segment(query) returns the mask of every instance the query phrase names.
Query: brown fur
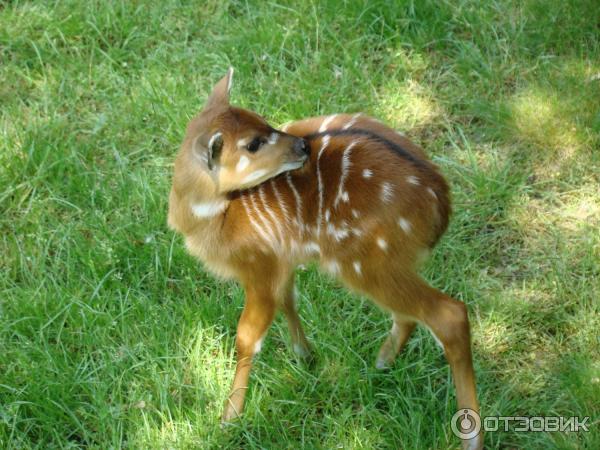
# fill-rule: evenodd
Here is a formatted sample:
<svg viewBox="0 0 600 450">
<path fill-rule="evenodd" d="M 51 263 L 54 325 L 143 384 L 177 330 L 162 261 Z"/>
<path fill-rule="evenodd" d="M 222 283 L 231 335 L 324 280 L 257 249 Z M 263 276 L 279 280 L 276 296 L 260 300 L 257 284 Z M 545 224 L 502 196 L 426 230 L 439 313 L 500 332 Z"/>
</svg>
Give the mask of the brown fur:
<svg viewBox="0 0 600 450">
<path fill-rule="evenodd" d="M 228 105 L 231 73 L 217 84 L 205 108 L 190 124 L 177 160 L 169 205 L 169 225 L 184 235 L 188 250 L 217 275 L 237 279 L 246 290 L 246 304 L 239 322 L 236 341 L 238 364 L 231 394 L 225 406 L 223 420 L 230 420 L 241 414 L 253 355 L 257 352 L 277 309 L 281 309 L 287 317 L 295 351 L 305 356 L 310 350 L 294 305 L 293 271 L 298 264 L 317 259 L 322 266 L 346 285 L 363 294 L 391 313 L 395 323 L 377 358 L 378 368 L 391 364 L 417 323 L 427 326 L 442 344 L 453 372 L 459 407 L 478 410 L 471 356 L 468 318 L 464 305 L 427 285 L 415 271 L 422 257 L 437 241 L 447 227 L 450 210 L 448 186 L 435 165 L 428 160 L 422 150 L 403 136 L 372 118 L 345 114 L 307 119 L 289 124 L 283 131 L 275 130 L 256 114 Z M 206 164 L 209 143 L 216 133 L 221 133 L 224 145 L 212 170 Z M 248 152 L 243 144 L 260 135 L 269 143 L 255 153 Z M 311 150 L 308 160 L 296 150 L 300 138 L 306 138 Z M 481 448 L 482 441 L 481 437 L 462 442 L 465 448 Z M 292 166 L 297 170 L 281 170 Z"/>
</svg>

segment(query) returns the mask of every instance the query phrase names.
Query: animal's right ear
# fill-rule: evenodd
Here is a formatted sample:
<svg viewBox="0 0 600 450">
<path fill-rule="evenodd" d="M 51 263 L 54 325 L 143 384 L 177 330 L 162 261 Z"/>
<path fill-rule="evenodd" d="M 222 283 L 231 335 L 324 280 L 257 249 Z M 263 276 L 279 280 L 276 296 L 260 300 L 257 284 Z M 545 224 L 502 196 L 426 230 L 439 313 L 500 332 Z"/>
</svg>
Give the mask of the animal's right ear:
<svg viewBox="0 0 600 450">
<path fill-rule="evenodd" d="M 208 99 L 206 104 L 205 109 L 209 109 L 214 107 L 223 106 L 229 106 L 229 93 L 231 89 L 233 74 L 233 69 L 234 68 L 230 67 L 226 75 L 214 86 L 213 90 Z"/>
</svg>

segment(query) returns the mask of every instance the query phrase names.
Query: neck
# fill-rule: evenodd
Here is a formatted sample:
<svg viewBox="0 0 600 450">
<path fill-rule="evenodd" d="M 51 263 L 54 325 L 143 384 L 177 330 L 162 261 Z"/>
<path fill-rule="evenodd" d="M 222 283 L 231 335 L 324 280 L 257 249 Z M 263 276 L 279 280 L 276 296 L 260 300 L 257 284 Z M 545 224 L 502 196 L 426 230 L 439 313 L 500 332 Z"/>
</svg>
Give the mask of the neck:
<svg viewBox="0 0 600 450">
<path fill-rule="evenodd" d="M 182 231 L 195 227 L 202 221 L 209 221 L 220 215 L 226 210 L 229 203 L 227 196 L 218 192 L 216 182 L 210 174 L 200 172 L 188 164 L 177 161 L 175 169 L 175 174 L 169 204 L 169 223 L 172 228 Z"/>
</svg>

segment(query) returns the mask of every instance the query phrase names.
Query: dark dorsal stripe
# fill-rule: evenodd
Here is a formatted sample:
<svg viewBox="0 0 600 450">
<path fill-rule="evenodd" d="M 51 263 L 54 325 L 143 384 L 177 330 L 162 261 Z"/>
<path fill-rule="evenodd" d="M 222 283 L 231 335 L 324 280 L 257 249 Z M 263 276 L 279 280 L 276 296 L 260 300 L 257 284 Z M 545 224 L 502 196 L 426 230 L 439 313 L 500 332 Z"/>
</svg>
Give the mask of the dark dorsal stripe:
<svg viewBox="0 0 600 450">
<path fill-rule="evenodd" d="M 370 139 L 380 142 L 395 152 L 401 157 L 409 161 L 419 168 L 424 169 L 430 169 L 429 164 L 425 161 L 416 157 L 411 153 L 399 145 L 372 131 L 364 129 L 354 128 L 350 128 L 346 130 L 340 129 L 328 130 L 321 132 L 317 132 L 302 136 L 306 139 L 310 140 L 328 135 L 333 137 L 338 136 L 351 136 L 355 135 L 366 136 Z"/>
</svg>

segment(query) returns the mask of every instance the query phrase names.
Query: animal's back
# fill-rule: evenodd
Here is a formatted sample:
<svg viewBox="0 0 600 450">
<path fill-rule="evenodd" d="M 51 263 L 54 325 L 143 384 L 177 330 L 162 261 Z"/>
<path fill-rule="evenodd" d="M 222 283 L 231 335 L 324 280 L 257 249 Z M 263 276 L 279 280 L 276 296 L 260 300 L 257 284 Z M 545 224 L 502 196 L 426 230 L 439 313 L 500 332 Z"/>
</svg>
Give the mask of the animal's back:
<svg viewBox="0 0 600 450">
<path fill-rule="evenodd" d="M 275 253 L 280 263 L 287 260 L 290 265 L 310 259 L 318 259 L 325 269 L 363 291 L 365 282 L 391 282 L 385 276 L 410 273 L 446 229 L 450 208 L 447 183 L 419 147 L 390 128 L 371 118 L 360 115 L 336 115 L 308 119 L 287 125 L 284 131 L 308 140 L 311 147 L 310 161 L 302 169 L 285 173 L 249 190 L 235 193 L 223 226 L 219 228 L 229 236 L 241 236 L 239 230 L 243 228 L 244 251 L 235 252 L 241 265 L 254 259 L 252 253 Z"/>
</svg>

